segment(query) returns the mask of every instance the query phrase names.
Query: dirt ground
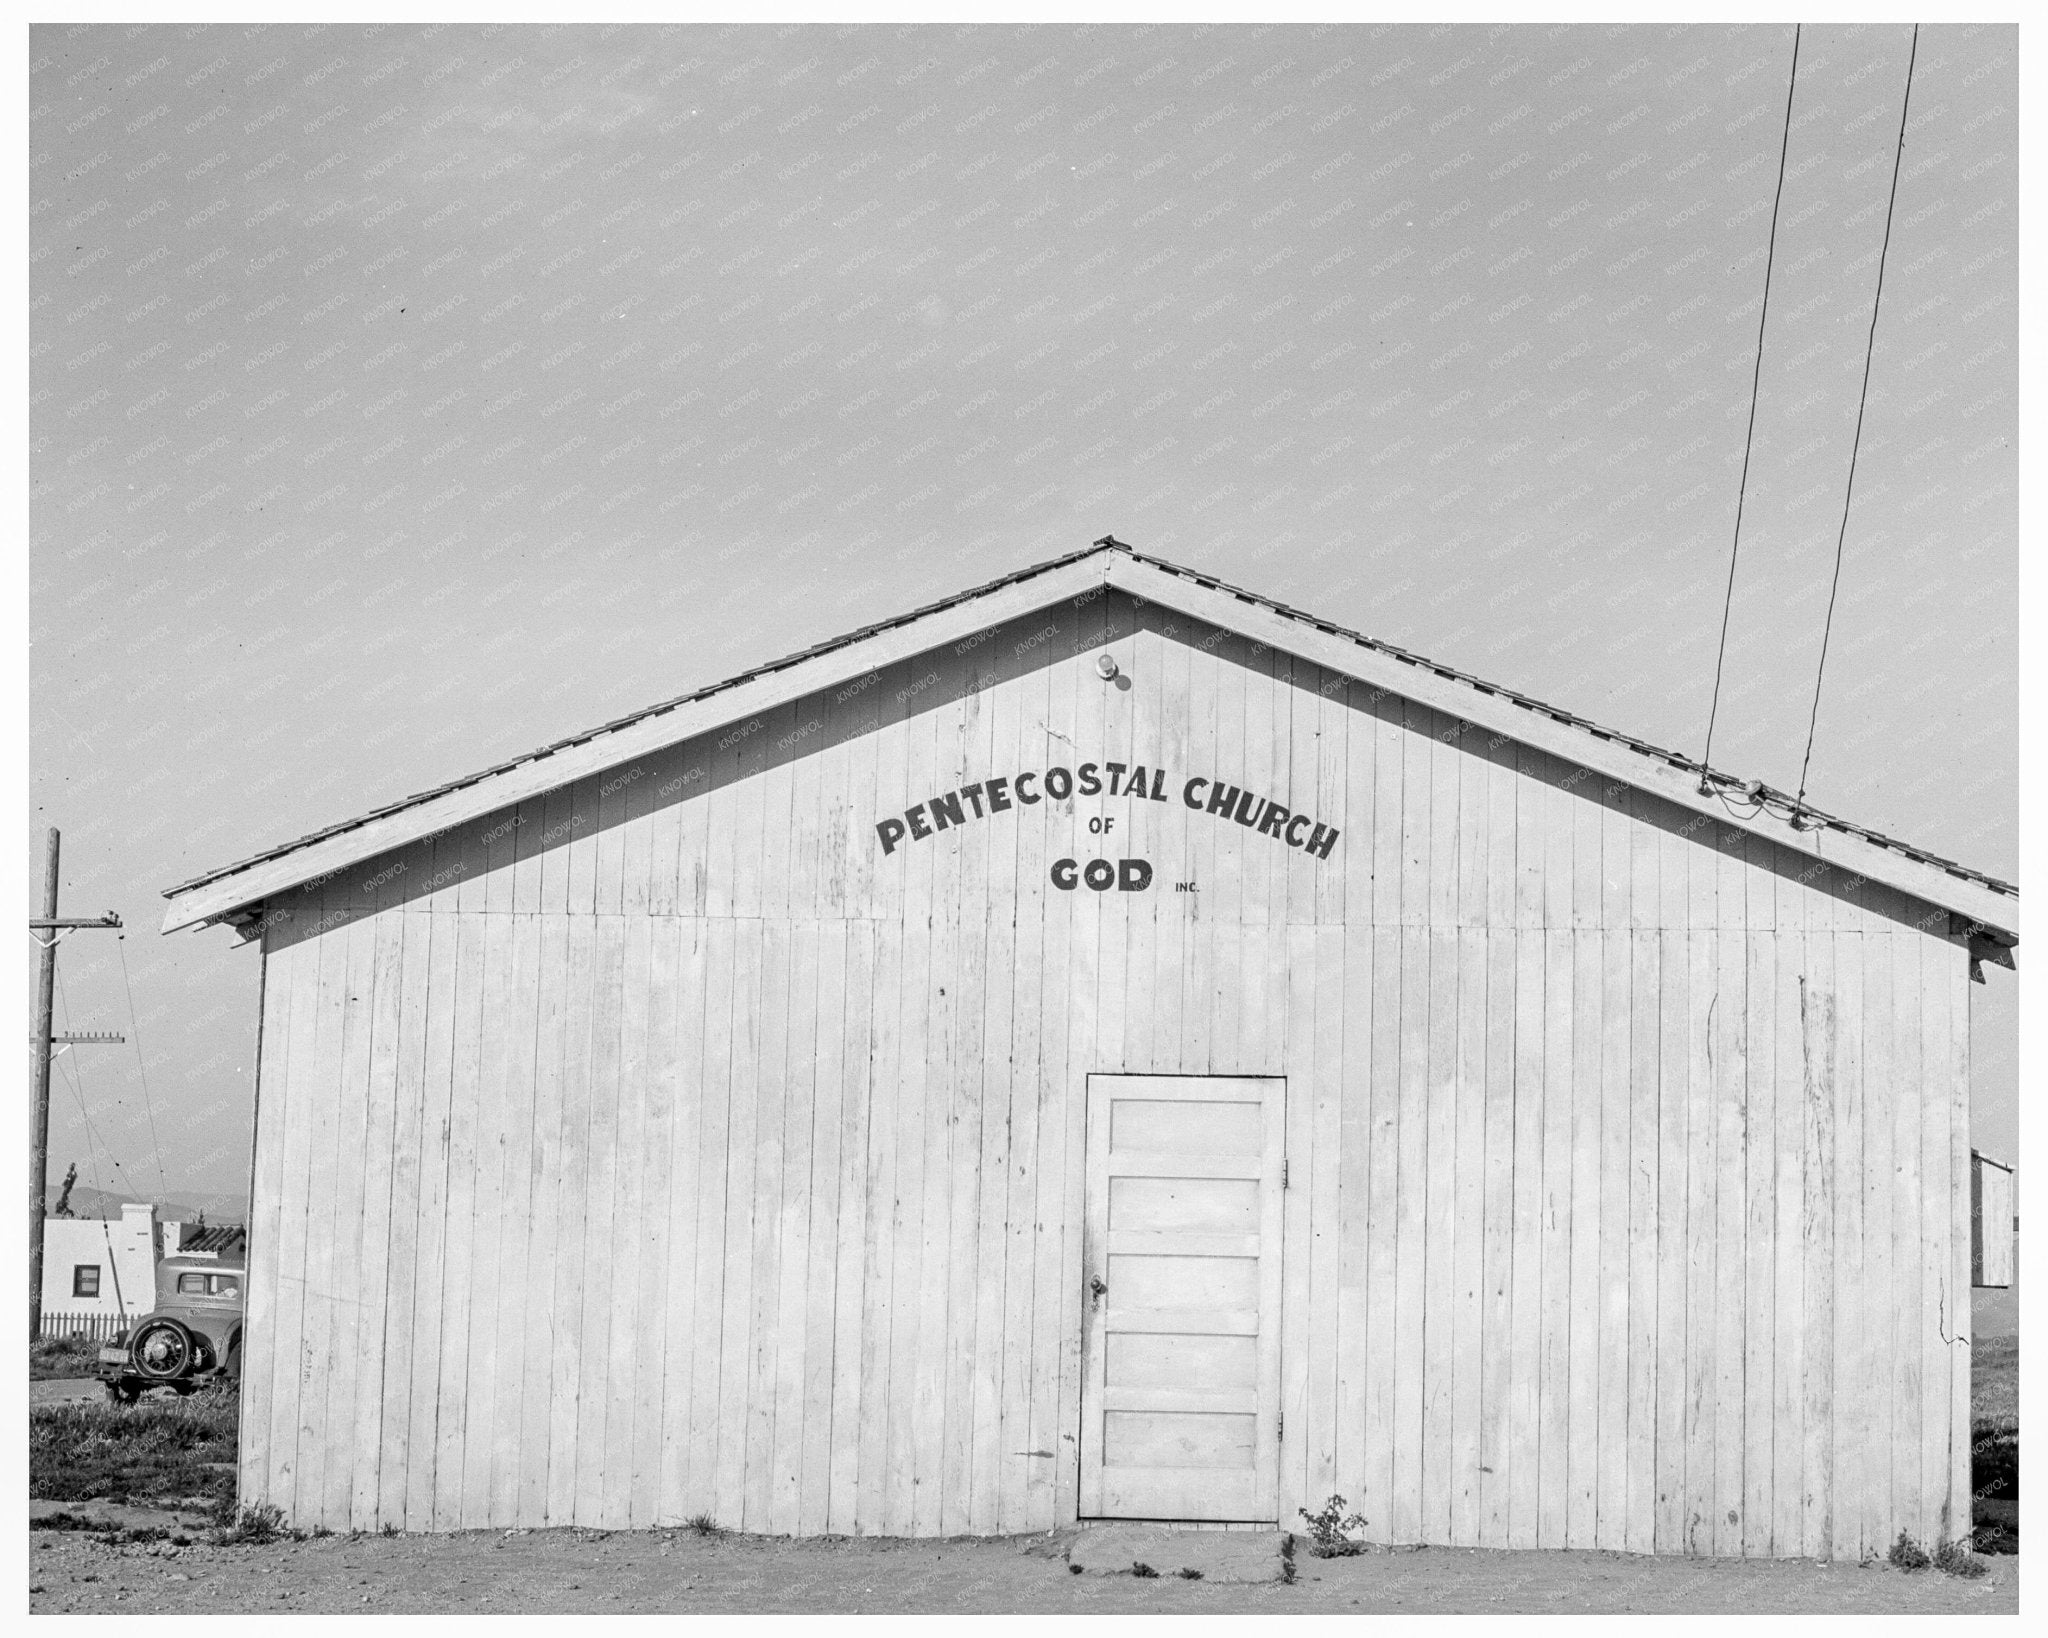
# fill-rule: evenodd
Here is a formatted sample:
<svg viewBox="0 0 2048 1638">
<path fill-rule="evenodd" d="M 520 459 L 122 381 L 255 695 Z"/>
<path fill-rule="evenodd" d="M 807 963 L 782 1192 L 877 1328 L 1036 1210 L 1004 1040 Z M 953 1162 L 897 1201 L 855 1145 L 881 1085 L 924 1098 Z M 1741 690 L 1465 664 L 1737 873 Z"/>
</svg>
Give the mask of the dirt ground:
<svg viewBox="0 0 2048 1638">
<path fill-rule="evenodd" d="M 568 1530 L 419 1537 L 336 1537 L 236 1546 L 109 1545 L 77 1533 L 35 1529 L 30 1554 L 31 1613 L 179 1612 L 744 1613 L 1310 1613 L 2018 1613 L 2018 1560 L 1996 1557 L 1982 1579 L 1800 1562 L 1731 1562 L 1641 1558 L 1609 1553 L 1424 1549 L 1321 1561 L 1300 1555 L 1294 1584 L 1241 1585 L 1069 1574 L 1062 1537 L 927 1540 L 699 1537 L 687 1531 L 614 1533 Z"/>
</svg>

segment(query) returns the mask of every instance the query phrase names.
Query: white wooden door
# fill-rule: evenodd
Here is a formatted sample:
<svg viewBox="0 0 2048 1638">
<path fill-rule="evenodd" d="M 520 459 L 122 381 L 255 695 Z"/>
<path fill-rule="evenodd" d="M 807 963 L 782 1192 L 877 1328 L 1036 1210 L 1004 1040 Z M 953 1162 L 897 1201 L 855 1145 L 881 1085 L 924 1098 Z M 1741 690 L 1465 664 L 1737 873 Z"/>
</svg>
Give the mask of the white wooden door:
<svg viewBox="0 0 2048 1638">
<path fill-rule="evenodd" d="M 1280 1269 L 1285 1083 L 1279 1078 L 1097 1075 L 1088 1081 L 1080 1512 L 1085 1517 L 1272 1522 L 1277 1518 Z"/>
</svg>

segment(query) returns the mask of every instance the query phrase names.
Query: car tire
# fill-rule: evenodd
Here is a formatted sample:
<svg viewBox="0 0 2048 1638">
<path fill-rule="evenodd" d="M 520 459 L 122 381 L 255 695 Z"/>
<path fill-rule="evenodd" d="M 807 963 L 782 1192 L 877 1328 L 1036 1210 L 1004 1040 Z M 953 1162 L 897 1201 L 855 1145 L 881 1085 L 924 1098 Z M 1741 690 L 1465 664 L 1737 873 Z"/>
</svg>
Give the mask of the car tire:
<svg viewBox="0 0 2048 1638">
<path fill-rule="evenodd" d="M 197 1362 L 199 1351 L 192 1333 L 181 1323 L 172 1319 L 157 1319 L 145 1323 L 137 1332 L 130 1349 L 137 1372 L 154 1384 L 171 1384 L 190 1371 Z"/>
<path fill-rule="evenodd" d="M 242 1340 L 238 1332 L 228 1344 L 222 1373 L 231 1381 L 239 1383 L 242 1369 Z"/>
</svg>

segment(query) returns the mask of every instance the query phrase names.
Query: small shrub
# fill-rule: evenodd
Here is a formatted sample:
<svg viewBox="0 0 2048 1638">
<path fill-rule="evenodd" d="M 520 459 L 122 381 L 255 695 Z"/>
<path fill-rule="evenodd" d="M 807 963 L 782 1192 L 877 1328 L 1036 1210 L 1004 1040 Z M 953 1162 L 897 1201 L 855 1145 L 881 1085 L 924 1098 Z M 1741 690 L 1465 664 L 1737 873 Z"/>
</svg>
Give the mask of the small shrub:
<svg viewBox="0 0 2048 1638">
<path fill-rule="evenodd" d="M 1974 1556 L 1966 1542 L 1944 1541 L 1938 1544 L 1932 1558 L 1933 1566 L 1948 1575 L 1969 1579 L 1979 1578 L 1987 1573 L 1984 1563 Z"/>
<path fill-rule="evenodd" d="M 724 1534 L 723 1529 L 709 1513 L 700 1513 L 685 1520 L 686 1527 L 701 1537 L 714 1537 Z"/>
<path fill-rule="evenodd" d="M 1084 1573 L 1084 1566 L 1074 1563 L 1069 1563 L 1068 1567 L 1070 1574 L 1078 1576 Z"/>
<path fill-rule="evenodd" d="M 1892 1567 L 1905 1571 L 1916 1571 L 1926 1568 L 1931 1563 L 1929 1556 L 1917 1541 L 1903 1528 L 1886 1556 Z"/>
<path fill-rule="evenodd" d="M 222 1541 L 229 1543 L 262 1544 L 278 1539 L 286 1534 L 281 1510 L 273 1504 L 263 1503 L 242 1509 L 232 1524 L 223 1532 Z"/>
<path fill-rule="evenodd" d="M 1178 1577 L 1190 1580 L 1199 1580 L 1203 1578 L 1203 1572 L 1198 1569 L 1184 1567 L 1176 1572 Z"/>
<path fill-rule="evenodd" d="M 1152 1567 L 1140 1561 L 1134 1561 L 1132 1572 L 1136 1578 L 1158 1578 L 1158 1572 Z"/>
<path fill-rule="evenodd" d="M 1312 1555 L 1320 1557 L 1347 1556 L 1363 1551 L 1363 1544 L 1348 1539 L 1346 1532 L 1365 1528 L 1368 1522 L 1361 1514 L 1344 1515 L 1345 1498 L 1333 1493 L 1319 1511 L 1311 1514 L 1305 1507 L 1297 1510 L 1307 1523 Z"/>
</svg>

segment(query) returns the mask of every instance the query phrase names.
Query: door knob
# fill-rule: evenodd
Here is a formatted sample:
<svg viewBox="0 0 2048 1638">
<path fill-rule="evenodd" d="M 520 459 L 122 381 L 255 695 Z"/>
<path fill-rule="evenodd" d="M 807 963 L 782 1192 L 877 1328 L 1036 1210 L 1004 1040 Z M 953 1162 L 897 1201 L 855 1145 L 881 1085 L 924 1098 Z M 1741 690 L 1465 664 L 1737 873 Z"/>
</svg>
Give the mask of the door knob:
<svg viewBox="0 0 2048 1638">
<path fill-rule="evenodd" d="M 1099 1304 L 1101 1298 L 1106 1292 L 1108 1288 L 1098 1274 L 1091 1279 L 1090 1288 L 1093 1300 Z"/>
</svg>

